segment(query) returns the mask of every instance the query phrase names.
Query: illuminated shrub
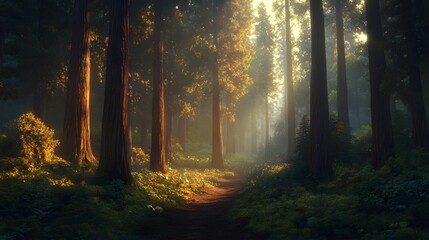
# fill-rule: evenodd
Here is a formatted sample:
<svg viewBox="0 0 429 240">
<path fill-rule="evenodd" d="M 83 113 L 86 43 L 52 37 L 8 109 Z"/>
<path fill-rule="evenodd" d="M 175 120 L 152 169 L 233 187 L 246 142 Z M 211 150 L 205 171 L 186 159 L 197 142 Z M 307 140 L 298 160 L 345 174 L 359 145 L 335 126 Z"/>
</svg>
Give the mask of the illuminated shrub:
<svg viewBox="0 0 429 240">
<path fill-rule="evenodd" d="M 18 130 L 22 153 L 25 158 L 33 162 L 40 164 L 53 160 L 55 148 L 59 145 L 59 140 L 53 140 L 54 130 L 47 127 L 41 120 L 36 117 L 31 113 L 26 113 L 18 118 Z"/>
</svg>

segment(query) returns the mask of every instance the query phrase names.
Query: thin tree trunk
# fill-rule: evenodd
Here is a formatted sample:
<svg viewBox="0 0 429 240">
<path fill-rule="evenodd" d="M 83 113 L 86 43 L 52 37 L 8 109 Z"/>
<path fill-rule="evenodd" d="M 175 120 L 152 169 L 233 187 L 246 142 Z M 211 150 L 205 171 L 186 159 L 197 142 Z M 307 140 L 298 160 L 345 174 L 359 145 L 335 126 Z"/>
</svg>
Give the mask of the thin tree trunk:
<svg viewBox="0 0 429 240">
<path fill-rule="evenodd" d="M 165 116 L 166 117 L 165 124 L 165 151 L 166 159 L 168 162 L 172 162 L 173 160 L 172 138 L 172 130 L 173 114 L 172 101 L 172 97 L 170 96 L 168 97 L 167 98 L 167 102 Z"/>
<path fill-rule="evenodd" d="M 414 146 L 429 148 L 429 133 L 424 102 L 421 78 L 419 64 L 419 57 L 416 44 L 415 29 L 415 16 L 414 12 L 415 6 L 412 1 L 407 0 L 402 2 L 405 4 L 406 11 L 405 34 L 408 54 L 407 58 L 410 83 L 410 104 L 409 109 L 411 113 L 412 125 L 412 138 Z"/>
<path fill-rule="evenodd" d="M 106 80 L 102 125 L 101 151 L 98 172 L 110 178 L 118 179 L 122 180 L 125 184 L 131 184 L 132 178 L 130 168 L 130 163 L 128 127 L 128 92 L 129 88 L 128 83 L 129 29 L 129 0 L 110 0 L 110 9 L 109 40 L 107 51 Z"/>
<path fill-rule="evenodd" d="M 153 91 L 152 125 L 152 133 L 151 152 L 150 169 L 153 171 L 166 172 L 166 168 L 164 128 L 165 127 L 164 116 L 164 90 L 163 67 L 163 17 L 163 0 L 158 0 L 154 2 L 155 18 L 155 27 L 154 32 L 155 42 L 154 47 L 155 51 L 154 68 Z"/>
<path fill-rule="evenodd" d="M 240 117 L 238 121 L 237 127 L 236 130 L 238 130 L 237 144 L 238 146 L 238 152 L 242 153 L 245 152 L 245 137 L 244 124 L 244 119 Z"/>
<path fill-rule="evenodd" d="M 212 167 L 218 169 L 223 169 L 223 148 L 222 133 L 221 116 L 220 93 L 219 70 L 218 55 L 215 51 L 213 62 L 213 103 L 213 113 L 212 120 L 213 124 L 212 133 Z M 219 11 L 218 9 L 220 4 L 217 0 L 213 0 L 213 41 L 214 45 L 218 50 L 218 37 Z"/>
<path fill-rule="evenodd" d="M 390 157 L 394 155 L 393 134 L 390 107 L 390 94 L 384 91 L 381 86 L 384 78 L 386 65 L 384 53 L 381 19 L 380 18 L 380 11 L 379 0 L 365 0 L 366 14 L 367 23 L 368 43 L 369 70 L 370 76 L 371 106 L 372 136 L 372 163 L 375 169 L 381 168 Z"/>
<path fill-rule="evenodd" d="M 230 122 L 228 119 L 227 122 L 227 152 L 230 153 L 234 153 L 236 152 L 235 135 L 235 126 L 236 126 L 235 122 Z"/>
<path fill-rule="evenodd" d="M 265 137 L 265 161 L 269 161 L 270 160 L 270 156 L 269 151 L 270 153 L 269 138 L 269 106 L 268 95 L 268 91 L 266 88 L 265 99 Z"/>
<path fill-rule="evenodd" d="M 186 128 L 187 121 L 186 120 L 186 116 L 179 116 L 178 125 L 178 137 L 179 143 L 182 148 L 185 153 L 186 151 L 186 143 L 187 139 Z"/>
<path fill-rule="evenodd" d="M 250 122 L 251 120 L 251 130 L 250 128 L 251 133 L 251 137 L 250 142 L 251 152 L 254 154 L 258 153 L 257 152 L 257 128 L 256 117 L 255 110 L 251 110 L 251 117 Z"/>
<path fill-rule="evenodd" d="M 329 157 L 329 113 L 327 89 L 327 80 L 326 57 L 325 42 L 324 19 L 322 0 L 310 0 L 311 26 L 311 46 L 312 51 L 311 58 L 311 76 L 310 89 L 311 93 L 310 120 L 310 134 L 311 138 L 310 143 L 310 172 L 313 176 L 320 177 L 328 177 L 332 176 L 333 172 L 331 159 Z"/>
<path fill-rule="evenodd" d="M 336 0 L 336 23 L 337 45 L 337 98 L 338 114 L 338 118 L 339 122 L 343 123 L 346 130 L 349 134 L 350 130 L 349 112 L 348 105 L 348 93 L 346 73 L 345 43 L 344 37 L 343 16 L 343 7 L 342 0 Z"/>
<path fill-rule="evenodd" d="M 61 150 L 61 157 L 74 163 L 80 166 L 84 162 L 93 162 L 95 159 L 92 152 L 90 137 L 90 45 L 89 22 L 88 0 L 76 0 L 75 3 L 74 23 L 72 37 L 71 53 L 67 86 L 67 92 Z"/>
<path fill-rule="evenodd" d="M 285 10 L 286 32 L 286 63 L 285 86 L 287 86 L 287 93 L 286 91 L 287 99 L 287 113 L 286 120 L 287 118 L 288 146 L 288 157 L 290 157 L 294 154 L 295 150 L 296 121 L 295 110 L 295 105 L 293 83 L 293 69 L 292 54 L 291 31 L 291 26 L 290 21 L 291 17 L 290 10 L 290 0 L 285 0 Z"/>
</svg>

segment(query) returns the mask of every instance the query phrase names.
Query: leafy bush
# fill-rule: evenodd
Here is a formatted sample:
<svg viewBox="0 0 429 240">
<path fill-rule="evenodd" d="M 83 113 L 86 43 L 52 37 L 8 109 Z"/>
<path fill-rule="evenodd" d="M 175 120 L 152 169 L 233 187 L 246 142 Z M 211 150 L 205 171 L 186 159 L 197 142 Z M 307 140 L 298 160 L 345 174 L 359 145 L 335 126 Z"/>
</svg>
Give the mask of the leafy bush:
<svg viewBox="0 0 429 240">
<path fill-rule="evenodd" d="M 19 138 L 21 142 L 22 153 L 26 159 L 39 164 L 50 161 L 54 158 L 54 154 L 55 148 L 59 145 L 59 141 L 53 139 L 54 134 L 54 130 L 46 126 L 41 120 L 37 118 L 31 113 L 26 113 L 18 118 L 18 128 Z"/>
<path fill-rule="evenodd" d="M 372 135 L 372 131 L 371 127 L 366 125 L 367 126 L 363 126 L 359 129 L 353 133 L 352 139 L 352 143 L 354 155 L 357 155 L 358 158 L 363 160 L 368 159 L 371 155 L 371 147 Z"/>
<path fill-rule="evenodd" d="M 150 156 L 146 153 L 145 153 L 143 149 L 137 147 L 133 147 L 132 150 L 132 167 L 137 170 L 138 169 L 140 169 L 145 168 L 149 166 Z"/>
</svg>

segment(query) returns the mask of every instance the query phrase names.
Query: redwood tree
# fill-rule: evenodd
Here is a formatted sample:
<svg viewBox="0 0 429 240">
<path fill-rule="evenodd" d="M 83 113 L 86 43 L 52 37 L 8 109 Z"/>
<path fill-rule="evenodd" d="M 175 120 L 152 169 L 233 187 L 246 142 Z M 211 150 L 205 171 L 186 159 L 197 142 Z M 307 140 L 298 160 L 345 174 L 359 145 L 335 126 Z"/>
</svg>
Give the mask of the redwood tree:
<svg viewBox="0 0 429 240">
<path fill-rule="evenodd" d="M 385 75 L 386 63 L 383 44 L 383 34 L 380 16 L 380 11 L 379 0 L 365 0 L 366 15 L 367 23 L 368 47 L 369 68 L 370 78 L 371 106 L 372 136 L 372 164 L 377 169 L 381 168 L 385 163 L 394 153 L 393 137 L 393 133 L 390 108 L 390 94 L 383 89 L 382 85 Z"/>
<path fill-rule="evenodd" d="M 106 75 L 104 103 L 102 123 L 101 154 L 97 172 L 110 178 L 119 179 L 126 184 L 131 184 L 132 178 L 130 168 L 130 160 L 128 128 L 128 93 L 129 87 L 128 83 L 129 29 L 129 0 L 111 0 L 109 12 L 110 16 L 109 33 L 109 37 L 106 59 Z"/>
<path fill-rule="evenodd" d="M 310 92 L 310 150 L 309 169 L 311 174 L 316 177 L 329 177 L 333 175 L 332 163 L 329 154 L 329 113 L 327 87 L 327 77 L 326 58 L 325 41 L 324 16 L 322 0 L 311 0 L 310 3 L 311 29 L 311 69 Z"/>
<path fill-rule="evenodd" d="M 155 17 L 154 40 L 154 68 L 153 85 L 152 120 L 152 135 L 151 150 L 150 169 L 153 171 L 166 172 L 165 144 L 164 131 L 165 126 L 164 117 L 164 90 L 163 67 L 163 28 L 163 0 L 158 0 L 154 2 Z"/>
<path fill-rule="evenodd" d="M 349 120 L 348 99 L 348 93 L 346 73 L 346 68 L 345 45 L 344 35 L 343 16 L 343 0 L 335 0 L 336 22 L 337 48 L 337 98 L 338 118 L 339 122 L 343 123 L 346 131 L 349 132 L 350 124 Z"/>
<path fill-rule="evenodd" d="M 286 69 L 285 79 L 285 85 L 287 89 L 286 91 L 287 101 L 287 113 L 286 120 L 287 118 L 288 140 L 288 156 L 291 157 L 295 150 L 295 128 L 296 130 L 295 123 L 296 125 L 295 116 L 295 103 L 294 99 L 293 78 L 293 68 L 292 55 L 291 32 L 291 26 L 290 21 L 291 17 L 290 10 L 291 12 L 290 5 L 290 0 L 285 0 L 285 13 L 286 35 L 286 52 L 285 63 Z"/>
<path fill-rule="evenodd" d="M 78 165 L 81 165 L 83 161 L 90 162 L 95 160 L 92 151 L 90 139 L 90 48 L 89 17 L 88 4 L 88 0 L 76 0 L 74 8 L 74 23 L 72 35 L 72 40 L 70 61 L 68 74 L 67 92 L 61 150 L 61 156 L 65 159 L 73 162 Z"/>
</svg>

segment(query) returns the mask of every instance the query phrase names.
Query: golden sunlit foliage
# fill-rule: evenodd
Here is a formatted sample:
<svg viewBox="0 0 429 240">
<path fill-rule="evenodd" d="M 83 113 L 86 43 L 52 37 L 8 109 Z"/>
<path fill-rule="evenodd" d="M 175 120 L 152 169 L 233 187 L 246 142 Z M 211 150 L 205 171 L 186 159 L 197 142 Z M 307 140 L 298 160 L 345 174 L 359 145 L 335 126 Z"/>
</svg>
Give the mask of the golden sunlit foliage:
<svg viewBox="0 0 429 240">
<path fill-rule="evenodd" d="M 27 113 L 19 117 L 18 122 L 18 128 L 20 143 L 21 141 L 22 152 L 25 158 L 34 162 L 40 164 L 51 161 L 55 157 L 54 153 L 55 149 L 59 144 L 59 141 L 53 139 L 54 134 L 54 130 L 46 126 L 41 120 L 37 118 L 31 113 Z"/>
<path fill-rule="evenodd" d="M 251 32 L 253 20 L 252 7 L 250 1 L 246 1 L 232 0 L 222 8 L 221 12 L 222 16 L 220 26 L 222 26 L 219 33 L 219 47 L 218 51 L 219 57 L 219 73 L 220 83 L 227 96 L 227 105 L 223 113 L 228 117 L 229 121 L 234 122 L 235 105 L 239 99 L 247 93 L 249 86 L 253 83 L 248 70 L 252 60 L 252 51 L 249 36 Z"/>
</svg>

